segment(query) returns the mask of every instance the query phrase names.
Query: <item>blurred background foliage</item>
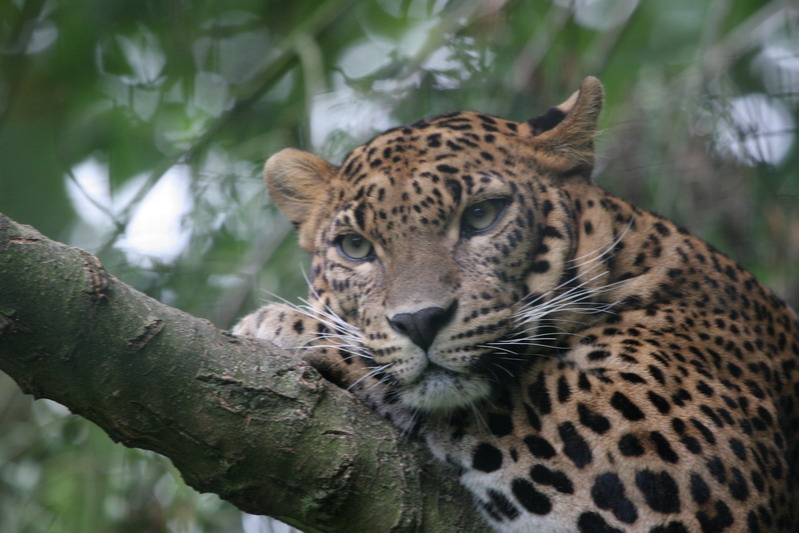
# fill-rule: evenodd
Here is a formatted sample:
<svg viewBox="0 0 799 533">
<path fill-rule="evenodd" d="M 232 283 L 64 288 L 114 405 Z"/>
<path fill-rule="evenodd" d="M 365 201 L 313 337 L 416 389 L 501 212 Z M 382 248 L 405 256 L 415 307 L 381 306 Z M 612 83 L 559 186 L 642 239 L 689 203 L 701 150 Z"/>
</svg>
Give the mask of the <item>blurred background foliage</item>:
<svg viewBox="0 0 799 533">
<path fill-rule="evenodd" d="M 565 99 L 587 74 L 601 77 L 608 94 L 598 146 L 597 181 L 618 195 L 681 222 L 740 261 L 795 306 L 799 303 L 799 150 L 796 139 L 799 116 L 799 7 L 794 0 L 671 0 L 360 0 L 227 0 L 0 0 L 0 211 L 55 238 L 97 253 L 111 273 L 162 301 L 226 327 L 274 294 L 291 299 L 304 293 L 304 255 L 262 191 L 259 170 L 266 156 L 288 145 L 311 150 L 338 163 L 347 151 L 383 128 L 466 107 L 522 121 Z M 0 532 L 255 532 L 283 526 L 240 513 L 214 496 L 197 494 L 185 486 L 165 458 L 113 444 L 101 431 L 53 403 L 24 397 L 7 376 L 0 375 Z"/>
</svg>

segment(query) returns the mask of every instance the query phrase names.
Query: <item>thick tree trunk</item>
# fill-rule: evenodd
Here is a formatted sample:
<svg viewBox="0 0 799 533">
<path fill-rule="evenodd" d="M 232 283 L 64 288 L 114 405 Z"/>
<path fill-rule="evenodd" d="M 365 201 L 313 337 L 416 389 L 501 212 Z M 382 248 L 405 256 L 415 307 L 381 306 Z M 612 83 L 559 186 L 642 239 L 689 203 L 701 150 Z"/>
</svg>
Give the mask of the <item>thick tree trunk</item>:
<svg viewBox="0 0 799 533">
<path fill-rule="evenodd" d="M 401 438 L 396 430 L 303 363 L 268 344 L 234 337 L 205 321 L 159 303 L 107 274 L 96 258 L 82 250 L 49 240 L 34 230 L 0 215 L 0 366 L 28 393 L 57 401 L 103 428 L 113 439 L 128 446 L 153 450 L 170 458 L 190 485 L 203 492 L 214 492 L 247 512 L 273 516 L 307 531 L 404 532 L 486 531 L 468 496 L 457 483 L 455 473 L 438 464 L 420 443 Z"/>
</svg>

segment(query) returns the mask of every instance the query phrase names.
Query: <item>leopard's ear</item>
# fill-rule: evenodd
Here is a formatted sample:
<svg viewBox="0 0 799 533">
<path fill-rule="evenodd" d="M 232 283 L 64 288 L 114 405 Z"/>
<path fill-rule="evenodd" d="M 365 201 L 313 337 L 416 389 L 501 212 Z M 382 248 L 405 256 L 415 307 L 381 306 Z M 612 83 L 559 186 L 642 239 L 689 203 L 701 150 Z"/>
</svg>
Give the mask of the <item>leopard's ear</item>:
<svg viewBox="0 0 799 533">
<path fill-rule="evenodd" d="M 300 231 L 300 245 L 307 250 L 311 250 L 313 245 L 313 234 L 316 228 L 313 222 L 318 209 L 326 200 L 331 179 L 335 172 L 335 167 L 323 159 L 310 153 L 294 149 L 285 149 L 268 158 L 264 168 L 264 179 L 271 199 L 286 216 Z"/>
<path fill-rule="evenodd" d="M 579 90 L 572 94 L 567 100 L 543 114 L 528 121 L 532 143 L 535 147 L 550 153 L 556 156 L 552 162 L 557 172 L 562 173 L 590 175 L 594 160 L 594 138 L 597 132 L 597 122 L 604 100 L 604 90 L 600 81 L 593 77 L 585 77 Z"/>
</svg>

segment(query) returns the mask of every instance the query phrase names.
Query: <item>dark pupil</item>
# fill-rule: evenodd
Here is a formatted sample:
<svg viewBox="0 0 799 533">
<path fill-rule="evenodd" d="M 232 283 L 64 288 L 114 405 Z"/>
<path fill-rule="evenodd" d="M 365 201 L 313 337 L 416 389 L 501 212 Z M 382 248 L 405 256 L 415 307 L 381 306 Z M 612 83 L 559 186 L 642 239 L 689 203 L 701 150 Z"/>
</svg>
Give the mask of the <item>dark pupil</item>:
<svg viewBox="0 0 799 533">
<path fill-rule="evenodd" d="M 486 211 L 485 207 L 481 206 L 476 206 L 472 208 L 472 217 L 478 219 L 480 219 L 485 216 L 486 212 Z"/>
</svg>

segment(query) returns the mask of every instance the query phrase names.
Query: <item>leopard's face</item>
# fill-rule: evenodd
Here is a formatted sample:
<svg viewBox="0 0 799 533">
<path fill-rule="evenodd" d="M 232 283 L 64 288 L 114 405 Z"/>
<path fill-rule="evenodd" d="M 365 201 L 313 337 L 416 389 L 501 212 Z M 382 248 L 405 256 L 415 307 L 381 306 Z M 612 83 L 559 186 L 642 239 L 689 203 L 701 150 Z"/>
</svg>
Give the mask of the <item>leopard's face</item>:
<svg viewBox="0 0 799 533">
<path fill-rule="evenodd" d="M 562 281 L 567 259 L 573 251 L 573 213 L 549 174 L 558 169 L 555 155 L 545 164 L 547 151 L 530 142 L 537 124 L 510 122 L 466 111 L 390 131 L 353 151 L 338 169 L 303 151 L 285 151 L 268 162 L 266 173 L 271 195 L 299 227 L 302 245 L 313 253 L 313 298 L 315 307 L 358 329 L 341 341 L 346 357 L 364 357 L 375 375 L 388 385 L 396 399 L 413 408 L 428 410 L 458 408 L 483 398 L 510 373 L 508 368 L 519 364 L 518 342 L 534 343 L 540 324 L 522 311 L 533 300 L 546 301 Z"/>
<path fill-rule="evenodd" d="M 401 168 L 390 164 L 370 171 L 360 180 L 340 179 L 329 221 L 319 228 L 314 259 L 314 286 L 326 302 L 340 317 L 357 327 L 375 372 L 396 388 L 400 401 L 418 408 L 456 407 L 487 395 L 491 381 L 501 378 L 501 367 L 516 358 L 504 354 L 500 342 L 513 336 L 521 326 L 513 317 L 528 292 L 529 258 L 536 254 L 538 228 L 530 196 L 522 193 L 535 181 L 520 185 L 512 166 L 498 172 L 476 163 L 463 170 L 463 162 L 436 160 L 435 153 L 420 157 L 407 145 Z M 368 149 L 352 157 L 355 165 L 368 164 Z"/>
</svg>

